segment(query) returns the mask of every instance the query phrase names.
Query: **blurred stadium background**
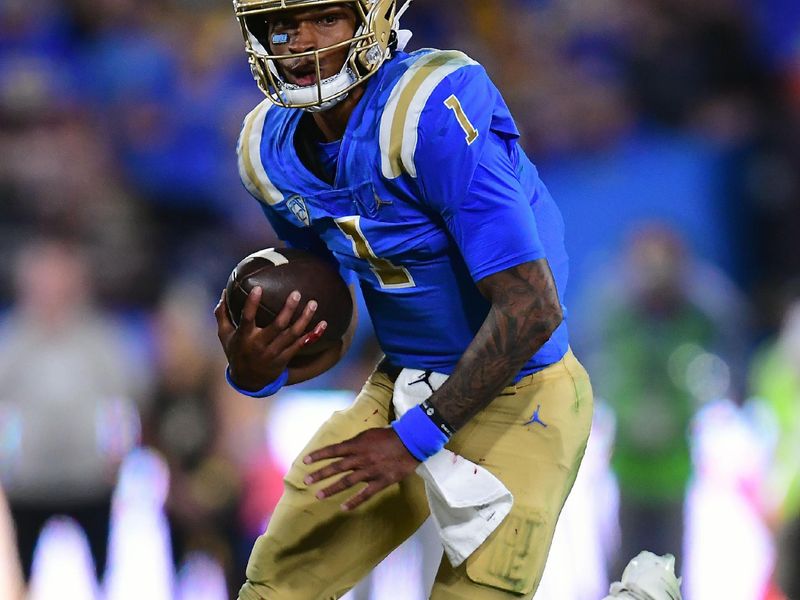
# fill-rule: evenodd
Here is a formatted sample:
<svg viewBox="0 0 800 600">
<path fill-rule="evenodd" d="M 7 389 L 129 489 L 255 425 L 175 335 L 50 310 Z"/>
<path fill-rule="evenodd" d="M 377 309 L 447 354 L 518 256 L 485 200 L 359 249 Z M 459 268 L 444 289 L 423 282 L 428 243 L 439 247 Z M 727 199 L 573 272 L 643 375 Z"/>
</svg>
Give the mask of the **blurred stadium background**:
<svg viewBox="0 0 800 600">
<path fill-rule="evenodd" d="M 269 519 L 287 462 L 326 413 L 349 403 L 379 356 L 365 317 L 347 360 L 321 379 L 261 402 L 237 396 L 225 387 L 212 310 L 231 268 L 244 254 L 276 243 L 264 219 L 237 179 L 234 147 L 242 117 L 261 97 L 251 79 L 230 3 L 207 0 L 0 0 L 0 491 L 0 598 L 223 600 L 240 584 L 250 545 Z M 529 153 L 565 214 L 572 268 L 569 299 L 574 348 L 590 369 L 599 399 L 592 445 L 559 527 L 538 600 L 598 600 L 636 548 L 675 549 L 688 600 L 761 600 L 800 597 L 798 586 L 800 469 L 800 4 L 796 0 L 417 0 L 403 23 L 416 33 L 410 47 L 456 47 L 484 63 L 511 105 Z M 436 541 L 425 528 L 347 597 L 357 600 L 423 599 L 438 552 Z M 18 561 L 12 514 L 21 540 L 32 560 Z M 32 577 L 25 592 L 22 571 L 29 569 Z"/>
</svg>

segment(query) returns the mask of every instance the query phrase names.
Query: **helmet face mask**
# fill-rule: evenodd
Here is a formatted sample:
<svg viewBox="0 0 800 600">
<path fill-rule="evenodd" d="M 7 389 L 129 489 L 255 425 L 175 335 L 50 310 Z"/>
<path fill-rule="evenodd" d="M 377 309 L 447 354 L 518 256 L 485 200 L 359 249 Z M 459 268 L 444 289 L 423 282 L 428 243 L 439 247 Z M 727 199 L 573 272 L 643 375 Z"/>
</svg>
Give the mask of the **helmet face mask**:
<svg viewBox="0 0 800 600">
<path fill-rule="evenodd" d="M 327 110 L 347 97 L 350 91 L 376 73 L 386 58 L 390 55 L 396 23 L 396 0 L 233 0 L 235 13 L 243 34 L 249 63 L 258 86 L 275 105 L 293 108 L 301 108 L 313 112 Z M 274 54 L 269 43 L 269 21 L 272 15 L 282 12 L 321 9 L 337 5 L 348 6 L 356 15 L 356 29 L 352 37 L 327 46 L 296 53 Z M 315 83 L 306 86 L 292 85 L 283 77 L 281 65 L 299 60 L 311 62 L 316 72 Z M 341 70 L 333 76 L 324 76 L 322 65 L 330 55 L 347 52 Z"/>
</svg>

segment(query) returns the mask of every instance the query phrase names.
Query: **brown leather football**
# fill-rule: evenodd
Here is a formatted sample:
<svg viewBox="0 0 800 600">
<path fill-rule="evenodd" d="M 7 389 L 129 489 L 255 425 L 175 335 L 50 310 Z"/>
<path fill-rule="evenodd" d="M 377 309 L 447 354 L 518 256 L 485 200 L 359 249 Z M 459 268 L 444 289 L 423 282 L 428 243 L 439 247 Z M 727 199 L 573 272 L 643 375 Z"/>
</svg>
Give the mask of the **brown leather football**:
<svg viewBox="0 0 800 600">
<path fill-rule="evenodd" d="M 256 317 L 256 324 L 260 327 L 266 327 L 274 320 L 292 291 L 297 290 L 302 294 L 302 298 L 293 318 L 299 317 L 307 302 L 315 299 L 318 303 L 318 307 L 310 326 L 309 332 L 321 321 L 327 321 L 327 328 L 320 339 L 299 354 L 315 354 L 331 347 L 340 340 L 350 325 L 353 314 L 353 304 L 349 288 L 340 275 L 336 264 L 305 251 L 287 248 L 269 248 L 254 253 L 246 257 L 234 268 L 227 282 L 226 295 L 230 318 L 237 327 L 245 301 L 253 287 L 260 286 L 263 291 Z"/>
</svg>

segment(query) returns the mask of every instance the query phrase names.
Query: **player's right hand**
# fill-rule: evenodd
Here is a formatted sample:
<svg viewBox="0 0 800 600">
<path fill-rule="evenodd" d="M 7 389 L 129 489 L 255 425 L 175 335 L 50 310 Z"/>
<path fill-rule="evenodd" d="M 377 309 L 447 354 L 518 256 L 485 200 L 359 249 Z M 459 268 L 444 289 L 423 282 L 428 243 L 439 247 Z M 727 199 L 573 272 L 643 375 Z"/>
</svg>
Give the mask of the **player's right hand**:
<svg viewBox="0 0 800 600">
<path fill-rule="evenodd" d="M 263 292 L 260 287 L 255 287 L 246 298 L 238 329 L 230 319 L 224 290 L 214 312 L 218 327 L 218 336 L 229 363 L 231 378 L 239 388 L 249 391 L 257 391 L 276 380 L 287 367 L 292 358 L 304 347 L 315 342 L 321 337 L 327 326 L 326 321 L 322 321 L 312 330 L 308 330 L 317 307 L 317 302 L 313 300 L 307 303 L 299 317 L 292 322 L 293 316 L 302 299 L 298 290 L 291 293 L 273 322 L 262 328 L 257 326 L 255 320 L 259 303 Z"/>
</svg>

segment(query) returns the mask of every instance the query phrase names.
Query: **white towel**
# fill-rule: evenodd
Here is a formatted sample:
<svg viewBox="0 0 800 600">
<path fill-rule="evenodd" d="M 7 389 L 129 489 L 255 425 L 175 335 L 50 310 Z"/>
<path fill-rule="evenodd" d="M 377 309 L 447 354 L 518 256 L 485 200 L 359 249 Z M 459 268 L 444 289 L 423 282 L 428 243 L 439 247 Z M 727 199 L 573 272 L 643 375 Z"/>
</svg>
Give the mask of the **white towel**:
<svg viewBox="0 0 800 600">
<path fill-rule="evenodd" d="M 505 485 L 487 470 L 446 449 L 445 448 L 419 465 L 416 471 L 424 481 L 432 518 L 441 537 L 445 553 L 453 566 L 457 568 L 496 529 L 510 511 L 513 503 L 513 497 Z M 404 368 L 395 382 L 393 404 L 398 417 L 428 398 L 447 378 L 445 374 L 431 373 L 426 377 L 425 371 Z"/>
</svg>

